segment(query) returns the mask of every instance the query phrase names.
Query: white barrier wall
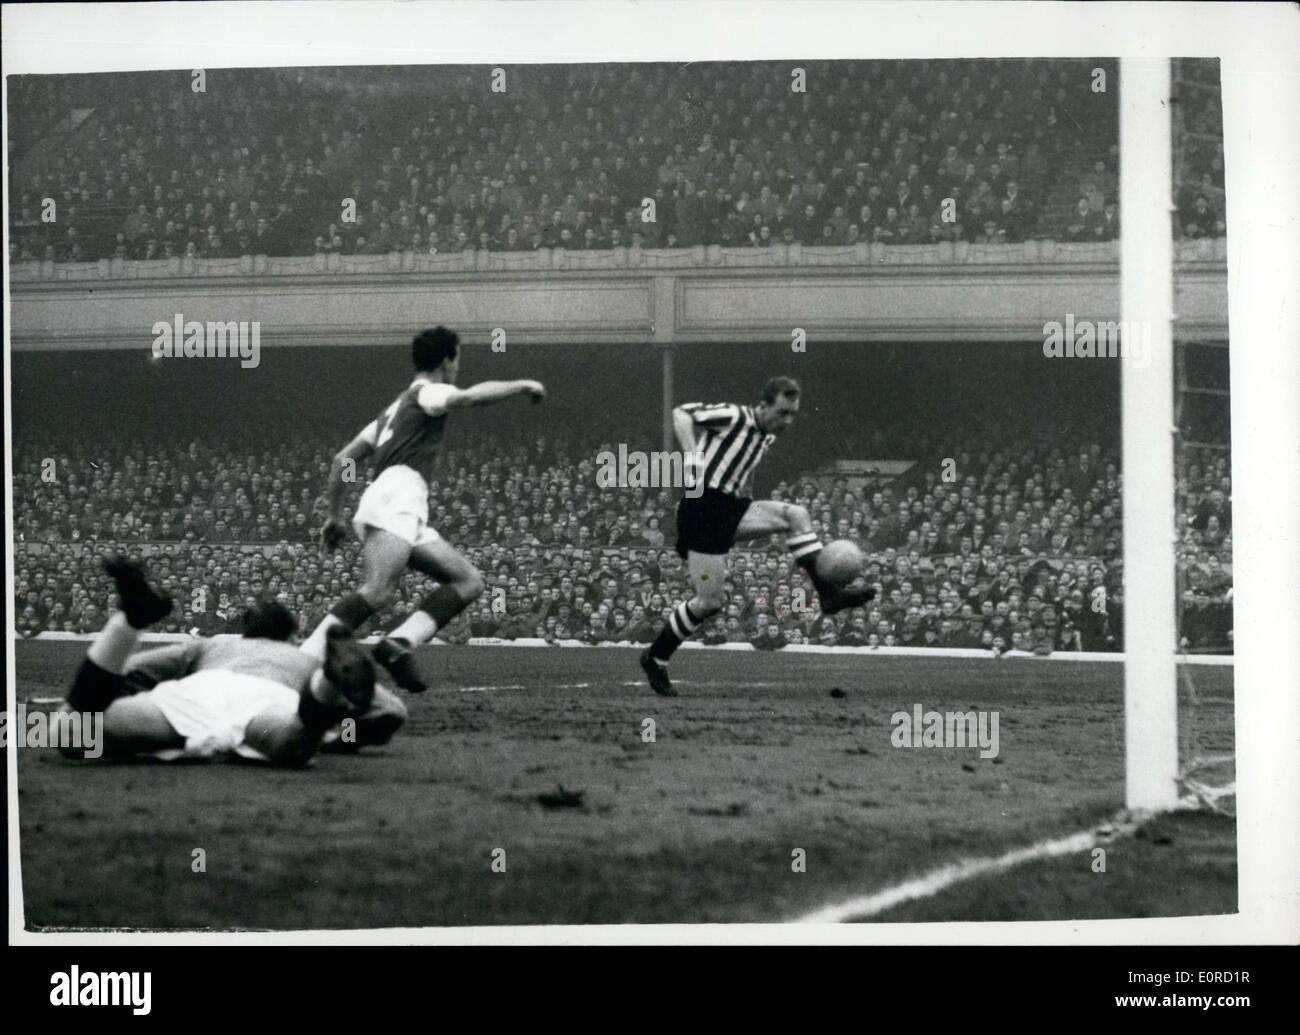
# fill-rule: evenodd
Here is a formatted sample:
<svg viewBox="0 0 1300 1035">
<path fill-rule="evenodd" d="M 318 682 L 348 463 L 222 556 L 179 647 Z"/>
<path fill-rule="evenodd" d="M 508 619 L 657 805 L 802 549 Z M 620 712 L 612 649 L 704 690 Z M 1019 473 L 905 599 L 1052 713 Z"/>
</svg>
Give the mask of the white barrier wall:
<svg viewBox="0 0 1300 1035">
<path fill-rule="evenodd" d="M 468 343 L 487 342 L 498 327 L 514 342 L 686 343 L 757 338 L 786 340 L 797 326 L 812 340 L 1041 341 L 1048 321 L 1119 320 L 1118 242 L 1075 244 L 1028 242 L 1015 245 L 860 246 L 847 248 L 697 249 L 669 252 L 623 249 L 613 252 L 466 253 L 451 255 L 326 256 L 143 261 L 113 260 L 74 265 L 30 262 L 13 266 L 11 342 L 16 350 L 129 348 L 148 345 L 158 320 L 259 321 L 262 346 L 391 344 L 407 340 L 412 328 L 438 321 L 457 328 Z M 1223 241 L 1191 241 L 1178 246 L 1175 300 L 1181 336 L 1226 339 L 1228 306 Z"/>
</svg>

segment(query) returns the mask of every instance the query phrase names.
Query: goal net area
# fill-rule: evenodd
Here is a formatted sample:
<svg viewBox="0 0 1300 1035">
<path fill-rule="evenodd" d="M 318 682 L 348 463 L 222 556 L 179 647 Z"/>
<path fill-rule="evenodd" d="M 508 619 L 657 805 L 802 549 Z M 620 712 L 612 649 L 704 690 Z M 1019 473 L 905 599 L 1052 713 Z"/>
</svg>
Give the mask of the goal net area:
<svg viewBox="0 0 1300 1035">
<path fill-rule="evenodd" d="M 1236 797 L 1234 681 L 1231 667 L 1233 618 L 1231 489 L 1231 406 L 1228 340 L 1183 337 L 1175 322 L 1174 369 L 1176 511 L 1180 521 L 1177 548 L 1179 784 L 1184 804 L 1195 804 L 1235 816 Z M 1208 231 L 1197 224 L 1199 210 L 1214 212 L 1215 222 L 1224 220 L 1222 111 L 1218 62 L 1211 60 L 1175 60 L 1171 67 L 1173 191 L 1176 240 Z"/>
<path fill-rule="evenodd" d="M 1235 814 L 1235 736 L 1232 656 L 1233 644 L 1233 591 L 1229 372 L 1227 342 L 1188 340 L 1175 342 L 1176 511 L 1178 520 L 1177 551 L 1179 782 L 1184 804 L 1199 804 L 1219 812 Z"/>
<path fill-rule="evenodd" d="M 1179 666 L 1178 723 L 1179 753 L 1178 782 L 1184 806 L 1198 806 L 1229 815 L 1235 815 L 1236 803 L 1235 731 L 1234 695 L 1230 669 L 1225 670 L 1228 678 L 1217 680 L 1207 678 L 1208 669 L 1193 663 L 1196 659 L 1184 658 Z"/>
</svg>

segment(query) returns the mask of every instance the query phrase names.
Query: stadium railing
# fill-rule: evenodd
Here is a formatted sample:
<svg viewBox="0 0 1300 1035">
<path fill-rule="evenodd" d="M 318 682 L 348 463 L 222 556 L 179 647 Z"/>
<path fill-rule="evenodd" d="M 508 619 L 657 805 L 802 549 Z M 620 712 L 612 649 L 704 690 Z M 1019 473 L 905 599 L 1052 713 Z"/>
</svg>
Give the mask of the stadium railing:
<svg viewBox="0 0 1300 1035">
<path fill-rule="evenodd" d="M 323 254 L 281 257 L 247 255 L 236 258 L 175 257 L 157 260 L 110 258 L 76 264 L 49 260 L 21 260 L 10 265 L 12 282 L 159 279 L 190 277 L 224 277 L 524 271 L 728 268 L 978 265 L 1118 264 L 1119 241 L 1067 242 L 1032 240 L 1018 243 L 984 244 L 946 241 L 932 244 L 892 245 L 869 243 L 841 246 L 809 246 L 779 243 L 767 248 L 728 248 L 712 245 L 670 250 L 629 247 L 597 251 L 545 248 L 524 252 L 470 251 L 430 254 L 404 250 L 375 255 Z M 1176 263 L 1226 262 L 1226 238 L 1207 238 L 1176 242 Z"/>
</svg>

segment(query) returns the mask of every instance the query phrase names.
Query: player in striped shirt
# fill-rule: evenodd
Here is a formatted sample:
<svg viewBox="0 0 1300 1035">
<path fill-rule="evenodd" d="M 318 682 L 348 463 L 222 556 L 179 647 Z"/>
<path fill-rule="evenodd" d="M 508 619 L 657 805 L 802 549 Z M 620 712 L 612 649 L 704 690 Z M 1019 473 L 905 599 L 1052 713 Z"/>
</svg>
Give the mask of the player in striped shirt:
<svg viewBox="0 0 1300 1035">
<path fill-rule="evenodd" d="M 413 612 L 375 647 L 374 657 L 401 687 L 413 693 L 427 689 L 415 668 L 411 646 L 426 642 L 484 591 L 484 579 L 470 561 L 428 525 L 429 481 L 448 415 L 454 409 L 489 404 L 524 395 L 539 403 L 545 396 L 544 386 L 538 381 L 484 381 L 464 389 L 456 387 L 459 337 L 442 326 L 417 334 L 411 346 L 416 375 L 411 384 L 374 420 L 333 458 L 326 495 L 329 517 L 320 533 L 325 550 L 334 550 L 348 534 L 348 526 L 340 517 L 346 469 L 370 457 L 377 474 L 362 496 L 351 524 L 362 545 L 364 576 L 360 589 L 339 599 L 307 641 L 311 648 L 323 644 L 330 628 L 341 624 L 353 631 L 393 601 L 401 578 L 408 568 L 436 580 L 438 585 Z"/>
<path fill-rule="evenodd" d="M 799 409 L 800 386 L 790 377 L 775 377 L 768 382 L 757 405 L 691 403 L 677 407 L 673 413 L 674 432 L 691 468 L 686 492 L 677 509 L 677 551 L 686 561 L 694 596 L 676 606 L 656 639 L 639 660 L 656 694 L 676 696 L 666 666 L 678 646 L 692 635 L 704 620 L 723 609 L 726 599 L 726 557 L 736 541 L 783 533 L 792 556 L 812 581 L 824 613 L 832 613 L 868 602 L 875 593 L 861 577 L 842 589 L 827 584 L 817 576 L 815 563 L 822 546 L 805 507 L 782 501 L 751 499 L 748 494 L 756 466 L 776 439 L 792 423 Z"/>
</svg>

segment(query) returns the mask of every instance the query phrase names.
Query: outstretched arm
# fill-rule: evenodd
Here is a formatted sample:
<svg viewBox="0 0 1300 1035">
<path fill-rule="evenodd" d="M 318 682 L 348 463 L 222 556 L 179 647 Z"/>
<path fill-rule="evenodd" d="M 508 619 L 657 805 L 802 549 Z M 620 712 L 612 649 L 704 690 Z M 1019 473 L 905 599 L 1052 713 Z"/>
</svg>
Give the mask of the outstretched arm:
<svg viewBox="0 0 1300 1035">
<path fill-rule="evenodd" d="M 511 381 L 484 381 L 465 389 L 442 385 L 430 385 L 421 394 L 421 404 L 428 412 L 440 404 L 443 409 L 463 408 L 497 403 L 519 395 L 528 395 L 535 403 L 544 400 L 546 392 L 542 383 L 534 380 L 515 380 Z M 425 403 L 425 394 L 438 396 L 431 406 Z M 432 393 L 428 392 L 429 387 L 436 390 Z"/>
</svg>

